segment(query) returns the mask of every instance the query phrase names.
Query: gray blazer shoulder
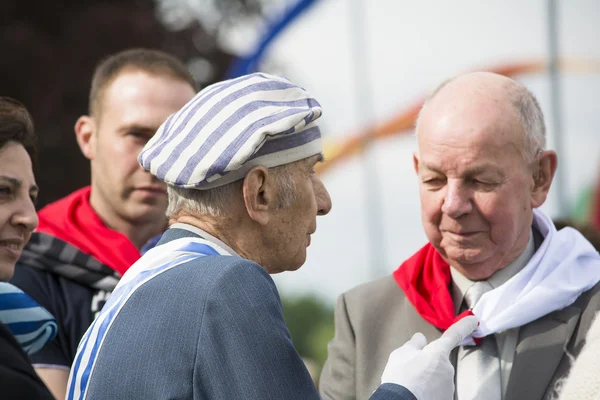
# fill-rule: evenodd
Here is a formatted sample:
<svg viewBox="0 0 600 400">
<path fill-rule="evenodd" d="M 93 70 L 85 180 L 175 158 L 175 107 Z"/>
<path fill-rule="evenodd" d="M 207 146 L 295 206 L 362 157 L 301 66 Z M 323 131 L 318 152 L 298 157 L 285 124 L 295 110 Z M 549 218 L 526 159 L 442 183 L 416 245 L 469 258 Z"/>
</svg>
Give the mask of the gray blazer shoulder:
<svg viewBox="0 0 600 400">
<path fill-rule="evenodd" d="M 400 301 L 402 302 L 407 301 L 405 294 L 398 285 L 393 276 L 389 275 L 357 286 L 349 290 L 342 295 L 347 301 L 358 307 L 372 306 L 387 303 L 391 300 Z"/>
</svg>

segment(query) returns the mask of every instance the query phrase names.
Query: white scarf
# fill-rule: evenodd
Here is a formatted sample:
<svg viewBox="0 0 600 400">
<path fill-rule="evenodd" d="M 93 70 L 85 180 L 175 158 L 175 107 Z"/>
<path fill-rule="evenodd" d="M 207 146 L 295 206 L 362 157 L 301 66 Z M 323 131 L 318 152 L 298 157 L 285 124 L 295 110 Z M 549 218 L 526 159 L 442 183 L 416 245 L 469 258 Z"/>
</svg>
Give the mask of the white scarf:
<svg viewBox="0 0 600 400">
<path fill-rule="evenodd" d="M 472 334 L 463 341 L 462 345 L 475 345 L 473 337 L 479 338 L 513 328 L 519 327 L 536 320 L 554 311 L 562 309 L 572 304 L 583 293 L 595 286 L 600 280 L 600 256 L 591 244 L 577 230 L 567 227 L 558 232 L 548 216 L 536 209 L 533 216 L 533 224 L 545 239 L 524 268 L 502 285 L 484 294 L 472 310 L 474 315 L 478 317 L 480 325 Z"/>
</svg>

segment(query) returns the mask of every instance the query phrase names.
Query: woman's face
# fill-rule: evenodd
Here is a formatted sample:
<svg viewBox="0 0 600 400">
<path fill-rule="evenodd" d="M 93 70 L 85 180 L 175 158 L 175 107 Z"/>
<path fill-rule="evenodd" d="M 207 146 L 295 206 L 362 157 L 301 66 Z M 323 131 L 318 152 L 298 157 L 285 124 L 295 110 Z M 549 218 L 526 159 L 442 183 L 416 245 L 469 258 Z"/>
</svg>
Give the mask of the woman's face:
<svg viewBox="0 0 600 400">
<path fill-rule="evenodd" d="M 0 281 L 9 281 L 14 272 L 14 267 L 24 247 L 38 223 L 38 219 L 35 208 L 34 203 L 38 193 L 38 188 L 35 183 L 31 160 L 25 149 L 21 144 L 11 141 L 0 148 Z"/>
</svg>

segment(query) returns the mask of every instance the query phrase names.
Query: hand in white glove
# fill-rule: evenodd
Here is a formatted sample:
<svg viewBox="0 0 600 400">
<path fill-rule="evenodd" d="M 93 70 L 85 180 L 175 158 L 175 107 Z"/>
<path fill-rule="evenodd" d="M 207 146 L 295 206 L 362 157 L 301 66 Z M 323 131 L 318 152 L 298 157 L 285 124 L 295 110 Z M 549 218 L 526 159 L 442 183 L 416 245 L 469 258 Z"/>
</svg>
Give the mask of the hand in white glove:
<svg viewBox="0 0 600 400">
<path fill-rule="evenodd" d="M 417 333 L 401 347 L 391 353 L 381 379 L 381 383 L 392 383 L 401 385 L 412 392 L 418 400 L 454 400 L 454 369 L 449 360 L 449 354 L 460 342 L 477 328 L 478 322 L 476 316 L 469 316 L 460 320 L 447 329 L 441 337 L 427 345 L 427 341 L 423 333 Z"/>
</svg>

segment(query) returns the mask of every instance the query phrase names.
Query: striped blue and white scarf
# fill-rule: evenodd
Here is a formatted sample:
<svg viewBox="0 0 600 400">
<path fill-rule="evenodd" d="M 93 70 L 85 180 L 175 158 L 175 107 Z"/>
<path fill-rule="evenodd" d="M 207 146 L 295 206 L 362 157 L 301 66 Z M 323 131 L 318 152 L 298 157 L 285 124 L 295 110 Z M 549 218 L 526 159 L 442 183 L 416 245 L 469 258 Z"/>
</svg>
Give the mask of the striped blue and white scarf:
<svg viewBox="0 0 600 400">
<path fill-rule="evenodd" d="M 85 399 L 88 386 L 93 369 L 104 340 L 113 322 L 126 303 L 138 288 L 164 272 L 198 258 L 206 256 L 231 255 L 227 250 L 214 243 L 195 237 L 184 237 L 158 246 L 151 249 L 140 258 L 123 276 L 97 318 L 86 332 L 79 345 L 69 377 L 67 397 L 68 400 Z"/>
<path fill-rule="evenodd" d="M 14 285 L 4 282 L 0 282 L 0 322 L 4 324 L 13 334 L 25 352 L 30 355 L 38 351 L 54 338 L 57 332 L 57 325 L 53 316 L 28 295 Z"/>
</svg>

